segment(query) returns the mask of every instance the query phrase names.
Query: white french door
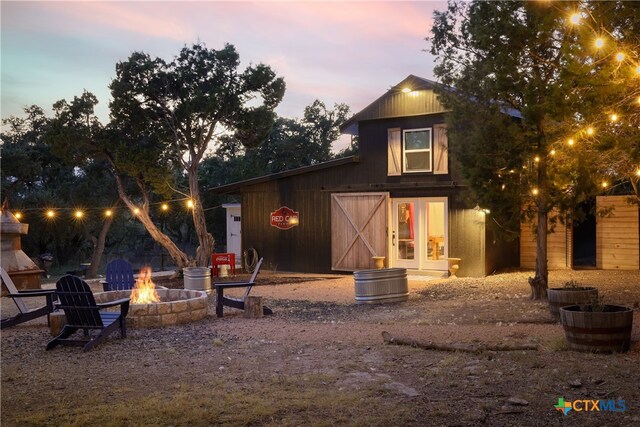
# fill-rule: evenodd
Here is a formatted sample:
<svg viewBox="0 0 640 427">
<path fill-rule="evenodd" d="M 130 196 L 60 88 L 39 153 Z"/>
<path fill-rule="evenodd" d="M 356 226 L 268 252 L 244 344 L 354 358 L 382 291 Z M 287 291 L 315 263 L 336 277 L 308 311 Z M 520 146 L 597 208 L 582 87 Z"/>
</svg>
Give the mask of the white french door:
<svg viewBox="0 0 640 427">
<path fill-rule="evenodd" d="M 405 199 L 392 199 L 391 210 L 391 261 L 393 266 L 414 269 L 446 270 L 448 253 L 448 205 L 447 198 L 409 198 Z"/>
</svg>

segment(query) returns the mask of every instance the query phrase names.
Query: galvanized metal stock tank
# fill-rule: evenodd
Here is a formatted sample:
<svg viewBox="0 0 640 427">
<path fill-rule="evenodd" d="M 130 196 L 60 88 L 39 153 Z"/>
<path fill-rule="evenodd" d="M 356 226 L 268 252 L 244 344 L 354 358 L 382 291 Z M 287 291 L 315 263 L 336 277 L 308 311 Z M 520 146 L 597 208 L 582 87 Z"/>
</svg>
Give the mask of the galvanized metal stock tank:
<svg viewBox="0 0 640 427">
<path fill-rule="evenodd" d="M 388 268 L 386 269 L 362 270 L 354 272 L 355 286 L 355 297 L 356 303 L 362 304 L 369 303 L 377 303 L 396 302 L 407 301 L 409 293 L 408 288 L 407 273 L 405 268 Z"/>
</svg>

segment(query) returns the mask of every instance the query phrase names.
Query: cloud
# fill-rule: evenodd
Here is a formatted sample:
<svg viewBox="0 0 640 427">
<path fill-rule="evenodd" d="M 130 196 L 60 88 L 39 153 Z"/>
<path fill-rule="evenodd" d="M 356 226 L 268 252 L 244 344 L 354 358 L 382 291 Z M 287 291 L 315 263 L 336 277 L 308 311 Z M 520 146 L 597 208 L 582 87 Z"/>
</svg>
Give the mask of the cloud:
<svg viewBox="0 0 640 427">
<path fill-rule="evenodd" d="M 40 32 L 48 32 L 60 35 L 90 36 L 96 33 L 106 34 L 110 33 L 125 32 L 159 38 L 179 40 L 192 39 L 196 35 L 187 23 L 176 21 L 172 12 L 179 3 L 175 2 L 59 2 L 35 2 L 15 3 L 11 2 L 3 6 L 3 13 L 12 15 L 12 20 L 3 21 L 3 25 L 8 24 L 15 28 L 27 29 Z"/>
</svg>

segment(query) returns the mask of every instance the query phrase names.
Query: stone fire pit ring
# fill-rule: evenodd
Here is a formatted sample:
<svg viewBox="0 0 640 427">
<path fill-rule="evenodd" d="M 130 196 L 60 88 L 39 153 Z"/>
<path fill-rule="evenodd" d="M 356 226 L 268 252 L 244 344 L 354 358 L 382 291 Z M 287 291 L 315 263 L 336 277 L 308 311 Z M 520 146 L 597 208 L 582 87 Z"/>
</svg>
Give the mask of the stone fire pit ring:
<svg viewBox="0 0 640 427">
<path fill-rule="evenodd" d="M 155 327 L 191 323 L 205 318 L 208 312 L 207 293 L 202 291 L 179 289 L 156 289 L 161 302 L 148 304 L 131 304 L 127 317 L 127 326 L 138 328 Z M 95 300 L 99 304 L 130 297 L 131 290 L 115 291 L 94 293 Z"/>
</svg>

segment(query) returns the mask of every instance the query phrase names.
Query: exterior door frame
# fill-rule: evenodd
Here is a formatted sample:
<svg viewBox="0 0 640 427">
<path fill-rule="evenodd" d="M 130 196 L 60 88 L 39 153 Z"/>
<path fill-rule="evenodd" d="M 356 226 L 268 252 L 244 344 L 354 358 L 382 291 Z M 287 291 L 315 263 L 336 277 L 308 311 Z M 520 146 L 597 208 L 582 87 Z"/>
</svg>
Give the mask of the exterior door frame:
<svg viewBox="0 0 640 427">
<path fill-rule="evenodd" d="M 400 198 L 391 198 L 389 205 L 390 212 L 388 216 L 389 220 L 389 237 L 388 242 L 389 266 L 421 270 L 431 270 L 448 271 L 448 265 L 447 259 L 449 255 L 449 205 L 447 197 L 402 197 Z M 414 249 L 415 253 L 414 260 L 402 260 L 397 258 L 397 245 L 399 233 L 397 227 L 397 203 L 413 202 L 415 207 L 414 241 L 415 245 Z M 427 207 L 428 203 L 444 203 L 443 222 L 444 220 L 444 252 L 438 260 L 428 260 L 427 258 L 429 241 L 427 236 L 428 228 L 428 211 Z"/>
</svg>

